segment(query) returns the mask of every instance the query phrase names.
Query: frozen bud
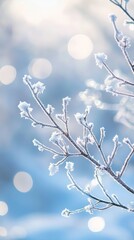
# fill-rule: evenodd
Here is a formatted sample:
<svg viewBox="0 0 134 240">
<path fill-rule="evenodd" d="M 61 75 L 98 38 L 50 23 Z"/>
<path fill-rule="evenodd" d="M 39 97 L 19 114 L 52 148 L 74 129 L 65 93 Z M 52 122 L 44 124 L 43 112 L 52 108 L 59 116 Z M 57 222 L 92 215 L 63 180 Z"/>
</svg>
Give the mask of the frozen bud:
<svg viewBox="0 0 134 240">
<path fill-rule="evenodd" d="M 42 152 L 45 150 L 43 146 L 38 140 L 35 139 L 32 141 L 34 146 L 38 147 L 38 150 Z"/>
<path fill-rule="evenodd" d="M 50 173 L 48 174 L 51 176 L 55 175 L 59 170 L 59 166 L 54 164 L 55 163 L 50 163 L 49 168 L 48 169 Z"/>
<path fill-rule="evenodd" d="M 24 101 L 25 102 L 22 102 L 20 101 L 19 105 L 18 106 L 19 110 L 20 108 L 21 114 L 20 112 L 21 117 L 27 117 L 32 111 L 33 109 L 29 106 L 31 105 Z"/>
<path fill-rule="evenodd" d="M 88 136 L 88 140 L 91 145 L 93 145 L 95 141 L 94 137 L 90 134 Z"/>
<path fill-rule="evenodd" d="M 34 146 L 38 146 L 40 142 L 38 140 L 34 139 L 33 138 L 33 142 L 32 140 Z"/>
<path fill-rule="evenodd" d="M 23 80 L 23 82 L 27 85 L 30 81 L 32 79 L 30 75 L 24 75 Z"/>
<path fill-rule="evenodd" d="M 116 194 L 113 193 L 112 196 L 113 198 L 118 199 L 118 196 L 117 198 Z"/>
<path fill-rule="evenodd" d="M 73 171 L 74 169 L 74 163 L 72 162 L 66 162 L 65 170 L 66 169 L 69 171 Z"/>
<path fill-rule="evenodd" d="M 29 117 L 27 113 L 25 112 L 20 112 L 21 119 L 22 118 L 28 119 Z"/>
<path fill-rule="evenodd" d="M 62 147 L 63 151 L 67 153 L 69 150 L 69 145 L 63 145 Z"/>
<path fill-rule="evenodd" d="M 116 134 L 113 138 L 113 142 L 118 142 L 119 140 L 118 134 L 117 136 Z"/>
<path fill-rule="evenodd" d="M 105 129 L 106 128 L 102 127 L 100 129 L 100 141 L 99 142 L 100 146 L 101 146 L 105 137 Z"/>
<path fill-rule="evenodd" d="M 113 14 L 110 14 L 109 17 L 112 22 L 115 22 L 117 20 L 117 16 Z"/>
<path fill-rule="evenodd" d="M 98 53 L 96 54 L 95 55 L 96 65 L 100 68 L 102 68 L 107 59 L 107 55 L 106 55 L 103 53 Z"/>
<path fill-rule="evenodd" d="M 116 145 L 120 146 L 118 145 L 121 145 L 121 141 L 120 143 L 119 140 L 118 135 L 115 135 L 113 139 L 113 141 Z"/>
<path fill-rule="evenodd" d="M 128 145 L 131 146 L 131 142 L 129 138 L 124 138 L 123 140 L 123 144 L 124 143 Z"/>
<path fill-rule="evenodd" d="M 67 186 L 68 190 L 70 190 L 76 187 L 75 186 L 72 182 L 72 184 L 68 184 Z"/>
<path fill-rule="evenodd" d="M 85 141 L 79 137 L 77 137 L 76 141 L 76 145 L 77 144 L 81 146 L 85 146 Z"/>
<path fill-rule="evenodd" d="M 88 205 L 84 207 L 85 211 L 91 214 L 93 213 L 92 210 L 92 205 Z"/>
<path fill-rule="evenodd" d="M 60 133 L 55 131 L 56 132 L 53 132 L 49 140 L 51 142 L 55 144 L 60 145 L 61 142 L 62 144 L 63 140 L 63 139 Z"/>
<path fill-rule="evenodd" d="M 53 159 L 56 159 L 58 156 L 58 154 L 54 154 L 53 157 Z"/>
<path fill-rule="evenodd" d="M 53 105 L 48 104 L 46 109 L 49 115 L 50 114 L 51 115 L 54 111 L 54 107 L 51 106 Z"/>
<path fill-rule="evenodd" d="M 119 43 L 122 38 L 123 37 L 123 33 L 119 31 L 115 28 L 115 38 Z"/>
<path fill-rule="evenodd" d="M 86 123 L 85 114 L 77 113 L 75 115 L 76 121 L 80 124 L 85 124 Z"/>
<path fill-rule="evenodd" d="M 20 101 L 19 106 L 18 104 L 18 108 L 21 109 L 19 110 L 25 112 L 32 111 L 32 108 L 30 108 L 30 104 L 29 104 L 26 102 L 25 101 L 23 102 Z"/>
<path fill-rule="evenodd" d="M 123 36 L 121 40 L 119 42 L 119 46 L 122 48 L 129 48 L 131 46 L 130 41 L 130 39 L 128 38 L 129 37 Z"/>
<path fill-rule="evenodd" d="M 71 98 L 69 98 L 68 96 L 62 99 L 63 103 L 62 102 L 63 106 L 63 107 L 68 105 L 71 100 Z"/>
<path fill-rule="evenodd" d="M 89 124 L 88 122 L 88 127 L 91 131 L 93 129 L 94 125 L 91 121 Z"/>
<path fill-rule="evenodd" d="M 92 106 L 86 106 L 86 107 L 85 111 L 86 115 L 90 113 L 91 107 Z"/>
<path fill-rule="evenodd" d="M 33 121 L 31 124 L 32 127 L 35 127 L 39 124 Z"/>
<path fill-rule="evenodd" d="M 119 178 L 120 178 L 120 172 L 118 171 L 116 171 L 116 177 Z"/>
<path fill-rule="evenodd" d="M 61 215 L 64 217 L 69 217 L 71 212 L 66 208 L 62 211 Z"/>
<path fill-rule="evenodd" d="M 45 89 L 45 87 L 43 83 L 39 81 L 38 82 L 32 85 L 32 86 L 34 93 L 38 95 L 39 94 L 43 93 Z"/>
<path fill-rule="evenodd" d="M 102 127 L 101 126 L 100 131 L 101 138 L 104 138 L 105 136 L 105 129 L 106 128 Z"/>
<path fill-rule="evenodd" d="M 101 171 L 105 171 L 105 166 L 103 165 L 101 165 L 97 168 Z"/>
</svg>

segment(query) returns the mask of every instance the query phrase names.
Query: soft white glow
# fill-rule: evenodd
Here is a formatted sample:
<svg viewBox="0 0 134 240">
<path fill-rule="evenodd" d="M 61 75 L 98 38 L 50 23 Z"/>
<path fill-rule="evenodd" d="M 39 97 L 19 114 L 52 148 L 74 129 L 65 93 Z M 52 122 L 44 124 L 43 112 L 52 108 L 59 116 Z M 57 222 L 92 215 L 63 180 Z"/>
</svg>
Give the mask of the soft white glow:
<svg viewBox="0 0 134 240">
<path fill-rule="evenodd" d="M 10 233 L 11 237 L 17 239 L 15 238 L 19 239 L 17 238 L 21 239 L 19 238 L 25 238 L 27 235 L 27 233 L 24 227 L 16 225 L 12 227 L 10 231 Z"/>
<path fill-rule="evenodd" d="M 4 227 L 0 226 L 0 237 L 6 237 L 7 235 L 7 229 Z"/>
<path fill-rule="evenodd" d="M 75 59 L 80 60 L 87 58 L 91 53 L 93 49 L 93 45 L 92 42 L 89 37 L 83 34 L 79 34 L 74 36 L 70 39 L 70 40 L 68 44 L 68 51 L 71 56 Z"/>
<path fill-rule="evenodd" d="M 23 19 L 29 23 L 34 25 L 38 25 L 39 24 L 48 17 L 53 16 L 54 12 L 55 11 L 57 6 L 61 1 L 62 0 L 54 0 L 48 1 L 42 0 L 36 1 L 38 0 L 12 0 L 11 3 L 10 7 L 10 11 L 16 16 L 14 17 L 18 17 L 22 19 Z"/>
<path fill-rule="evenodd" d="M 49 60 L 48 60 L 44 58 L 35 58 L 37 59 L 33 59 L 29 66 L 29 74 L 36 78 L 41 79 L 47 78 L 51 73 L 52 71 L 52 66 Z"/>
<path fill-rule="evenodd" d="M 134 24 L 129 24 L 129 29 L 132 31 L 134 31 Z"/>
<path fill-rule="evenodd" d="M 16 76 L 16 69 L 11 65 L 6 65 L 0 68 L 0 82 L 6 85 L 10 84 L 15 80 Z"/>
<path fill-rule="evenodd" d="M 86 81 L 86 85 L 89 87 L 96 89 L 97 88 L 97 84 L 94 80 L 90 79 Z"/>
<path fill-rule="evenodd" d="M 101 217 L 92 217 L 94 218 L 90 218 L 88 222 L 88 228 L 93 232 L 99 232 L 103 230 L 105 226 L 105 222 L 103 218 Z"/>
<path fill-rule="evenodd" d="M 8 210 L 8 204 L 7 206 L 6 202 L 2 201 L 0 201 L 0 216 L 3 216 L 7 214 Z"/>
<path fill-rule="evenodd" d="M 26 192 L 30 191 L 33 185 L 33 181 L 31 175 L 26 172 L 18 172 L 14 177 L 13 182 L 16 189 L 21 192 Z"/>
<path fill-rule="evenodd" d="M 93 91 L 92 93 L 92 91 L 88 91 L 88 89 L 84 90 L 86 91 L 79 92 L 79 96 L 82 101 L 87 105 L 91 105 L 95 103 L 96 99 L 97 101 L 99 97 L 98 93 Z"/>
<path fill-rule="evenodd" d="M 90 187 L 91 189 L 95 188 L 98 184 L 98 182 L 96 178 L 95 178 L 91 180 Z"/>
</svg>

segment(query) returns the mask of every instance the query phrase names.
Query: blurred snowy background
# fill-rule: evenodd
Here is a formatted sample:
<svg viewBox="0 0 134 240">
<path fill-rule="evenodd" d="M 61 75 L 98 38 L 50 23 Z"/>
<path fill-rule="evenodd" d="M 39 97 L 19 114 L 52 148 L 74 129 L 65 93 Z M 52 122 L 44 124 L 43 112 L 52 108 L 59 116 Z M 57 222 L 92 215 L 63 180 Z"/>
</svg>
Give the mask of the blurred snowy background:
<svg viewBox="0 0 134 240">
<path fill-rule="evenodd" d="M 5 0 L 0 0 L 0 7 L 0 125 L 0 235 L 0 239 L 16 240 L 20 239 L 29 240 L 86 240 L 90 239 L 95 240 L 116 240 L 120 239 L 125 240 L 133 240 L 134 232 L 134 227 L 133 214 L 125 212 L 119 209 L 113 209 L 102 212 L 95 212 L 93 216 L 85 213 L 65 219 L 60 214 L 65 207 L 72 209 L 79 208 L 86 204 L 86 200 L 81 194 L 74 190 L 68 191 L 66 187 L 68 181 L 63 167 L 55 177 L 49 177 L 48 167 L 52 159 L 48 153 L 41 153 L 33 146 L 32 141 L 34 137 L 47 143 L 48 137 L 48 131 L 32 128 L 30 123 L 20 118 L 19 111 L 17 106 L 20 100 L 30 102 L 36 113 L 39 117 L 40 113 L 29 91 L 22 81 L 23 75 L 28 73 L 36 80 L 44 81 L 46 89 L 42 99 L 46 104 L 52 104 L 59 112 L 61 108 L 61 99 L 66 96 L 72 97 L 69 111 L 73 114 L 84 109 L 85 105 L 80 99 L 79 92 L 83 91 L 87 88 L 86 84 L 89 79 L 93 79 L 102 84 L 107 75 L 104 71 L 97 68 L 95 64 L 94 53 L 99 52 L 105 52 L 109 57 L 108 61 L 112 69 L 119 69 L 123 74 L 128 75 L 128 69 L 116 44 L 113 38 L 113 30 L 110 22 L 108 18 L 108 13 L 115 13 L 118 17 L 118 25 L 124 33 L 133 36 L 134 29 L 122 24 L 126 18 L 122 12 L 106 0 Z M 95 125 L 95 133 L 99 134 L 99 127 L 105 126 L 106 130 L 106 134 L 105 151 L 107 155 L 112 148 L 112 144 L 111 140 L 116 133 L 122 138 L 130 136 L 131 140 L 133 136 L 132 130 L 123 125 L 113 121 L 115 113 L 111 111 L 103 111 L 93 108 L 91 114 L 91 120 Z M 76 178 L 80 184 L 85 184 L 91 180 L 90 169 L 85 161 L 80 159 L 76 165 L 75 172 Z M 131 166 L 127 171 L 127 182 L 132 186 L 134 167 L 131 160 Z M 126 196 L 124 191 L 119 189 L 117 193 L 125 202 L 133 200 L 131 195 Z M 120 157 L 116 159 L 118 161 L 116 167 L 120 166 L 121 161 L 124 157 L 125 150 L 120 150 Z M 110 102 L 118 103 L 118 100 L 114 100 L 110 95 L 106 95 L 104 99 Z M 76 133 L 78 129 L 73 127 L 77 125 L 72 121 L 72 132 Z M 129 6 L 131 13 L 134 8 L 134 1 L 132 0 Z M 117 191 L 115 186 L 110 183 L 111 193 Z M 99 222 L 93 217 L 101 217 Z M 96 225 L 100 227 L 96 231 Z"/>
</svg>

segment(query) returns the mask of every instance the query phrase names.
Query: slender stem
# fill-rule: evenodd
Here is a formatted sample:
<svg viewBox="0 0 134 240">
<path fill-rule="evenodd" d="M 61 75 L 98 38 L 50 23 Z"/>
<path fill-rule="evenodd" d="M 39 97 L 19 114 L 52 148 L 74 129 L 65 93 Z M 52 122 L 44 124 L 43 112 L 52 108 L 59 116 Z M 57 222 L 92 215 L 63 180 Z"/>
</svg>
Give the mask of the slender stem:
<svg viewBox="0 0 134 240">
<path fill-rule="evenodd" d="M 97 147 L 97 148 L 101 155 L 102 159 L 107 166 L 107 161 L 103 152 L 102 149 L 101 145 L 98 143 L 98 141 L 93 132 L 90 128 L 88 128 L 88 125 L 86 125 L 86 126 L 89 130 L 91 135 L 92 135 L 93 138 Z"/>
<path fill-rule="evenodd" d="M 111 176 L 112 177 L 113 177 L 115 181 L 116 181 L 123 187 L 128 191 L 132 193 L 133 195 L 134 193 L 134 189 L 130 188 L 123 180 L 120 180 L 122 179 L 117 176 L 116 175 L 112 170 L 111 168 L 107 168 L 106 170 Z"/>
<path fill-rule="evenodd" d="M 64 111 L 63 114 L 64 112 L 65 122 L 66 129 L 68 136 L 69 134 L 69 130 L 68 123 L 67 110 L 67 106 L 66 106 Z"/>
<path fill-rule="evenodd" d="M 42 127 L 56 128 L 56 126 L 48 124 L 45 124 L 36 120 L 37 119 L 33 118 L 33 117 L 28 111 L 29 119 L 30 120 L 36 123 L 36 124 L 41 126 Z"/>
<path fill-rule="evenodd" d="M 111 91 L 111 92 L 116 94 L 119 95 L 130 97 L 132 97 L 133 99 L 134 95 L 134 94 L 129 93 L 121 92 L 114 90 Z"/>
<path fill-rule="evenodd" d="M 125 84 L 127 84 L 131 86 L 134 86 L 134 83 L 131 82 L 123 79 L 119 77 L 116 76 L 110 68 L 104 61 L 103 64 L 105 68 L 113 77 L 114 78 L 124 83 Z"/>
<path fill-rule="evenodd" d="M 118 6 L 119 6 L 119 4 L 117 0 L 109 0 L 109 1 Z"/>
<path fill-rule="evenodd" d="M 127 10 L 120 5 L 121 6 L 119 6 L 126 15 L 134 22 L 134 18 L 129 14 Z"/>
<path fill-rule="evenodd" d="M 114 143 L 114 146 L 111 154 L 110 157 L 108 164 L 110 166 L 111 165 L 117 151 L 119 145 Z"/>
<path fill-rule="evenodd" d="M 119 174 L 120 178 L 121 177 L 126 169 L 130 159 L 134 153 L 134 149 L 133 148 L 125 160 L 124 164 L 123 165 Z"/>
<path fill-rule="evenodd" d="M 97 199 L 99 198 L 95 197 L 89 193 L 85 192 L 76 182 L 70 172 L 68 170 L 67 174 L 69 178 L 74 185 L 77 189 L 78 190 L 83 194 L 89 197 L 94 200 L 98 201 L 98 203 L 102 203 L 107 204 L 109 205 L 118 207 L 128 210 L 128 207 L 124 206 L 124 205 L 113 202 L 113 199 L 112 202 L 106 201 L 102 199 Z M 130 211 L 134 211 L 133 209 Z"/>
<path fill-rule="evenodd" d="M 38 145 L 39 146 L 40 146 L 45 150 L 54 154 L 57 154 L 59 156 L 65 156 L 65 154 L 58 152 L 55 150 L 46 146 L 43 144 L 39 142 Z"/>
<path fill-rule="evenodd" d="M 106 191 L 103 185 L 100 180 L 96 169 L 95 176 L 96 178 L 100 187 L 102 190 L 105 196 L 113 203 L 113 200 L 112 199 Z"/>
<path fill-rule="evenodd" d="M 56 163 L 55 162 L 55 166 L 58 166 L 65 162 L 68 156 L 65 156 L 64 158 L 60 160 Z"/>
<path fill-rule="evenodd" d="M 126 49 L 127 48 L 123 48 L 122 51 L 125 57 L 125 58 L 127 61 L 129 65 L 132 72 L 133 74 L 134 72 L 134 66 L 131 61 Z"/>
<path fill-rule="evenodd" d="M 106 206 L 101 208 L 95 207 L 93 208 L 100 211 L 102 210 L 105 210 L 113 206 L 111 205 L 113 204 L 110 204 L 106 205 Z"/>
<path fill-rule="evenodd" d="M 122 11 L 133 21 L 134 21 L 134 18 L 128 13 L 127 9 L 126 9 L 122 6 L 123 5 L 118 2 L 119 1 L 113 0 L 109 0 L 110 2 L 114 4 L 120 8 L 121 8 Z"/>
</svg>

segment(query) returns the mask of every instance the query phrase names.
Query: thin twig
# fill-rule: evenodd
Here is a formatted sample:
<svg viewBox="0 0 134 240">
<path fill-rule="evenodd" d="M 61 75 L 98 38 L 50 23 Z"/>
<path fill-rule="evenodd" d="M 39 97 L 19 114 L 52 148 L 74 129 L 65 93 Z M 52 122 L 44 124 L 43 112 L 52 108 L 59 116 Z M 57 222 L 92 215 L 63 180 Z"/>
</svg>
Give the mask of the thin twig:
<svg viewBox="0 0 134 240">
<path fill-rule="evenodd" d="M 131 150 L 131 151 L 125 160 L 125 161 L 122 167 L 120 172 L 119 173 L 119 177 L 121 177 L 126 169 L 130 160 L 131 156 L 132 157 L 134 153 L 134 149 Z"/>
<path fill-rule="evenodd" d="M 126 9 L 122 6 L 123 5 L 118 2 L 119 1 L 113 0 L 109 0 L 109 1 L 119 7 L 134 23 L 134 19 L 127 10 L 128 9 Z"/>
<path fill-rule="evenodd" d="M 125 58 L 127 61 L 129 65 L 132 72 L 133 74 L 134 72 L 134 66 L 129 56 L 125 47 L 122 49 L 123 55 L 124 53 Z"/>
<path fill-rule="evenodd" d="M 103 64 L 105 68 L 108 72 L 109 73 L 111 74 L 114 79 L 119 80 L 119 81 L 125 83 L 123 84 L 127 84 L 134 87 L 134 83 L 133 83 L 129 81 L 119 77 L 114 74 L 116 73 L 113 73 L 113 72 L 108 65 L 104 62 L 103 63 Z"/>
<path fill-rule="evenodd" d="M 125 206 L 121 204 L 118 204 L 114 202 L 113 203 L 113 199 L 112 202 L 107 201 L 100 199 L 96 197 L 95 197 L 89 193 L 86 192 L 78 185 L 69 171 L 67 171 L 67 175 L 71 181 L 77 189 L 78 190 L 83 194 L 89 197 L 94 200 L 98 201 L 99 203 L 103 203 L 107 205 L 107 204 L 110 205 L 122 208 L 128 210 L 129 210 L 128 207 Z M 133 208 L 132 211 L 134 211 Z"/>
</svg>

